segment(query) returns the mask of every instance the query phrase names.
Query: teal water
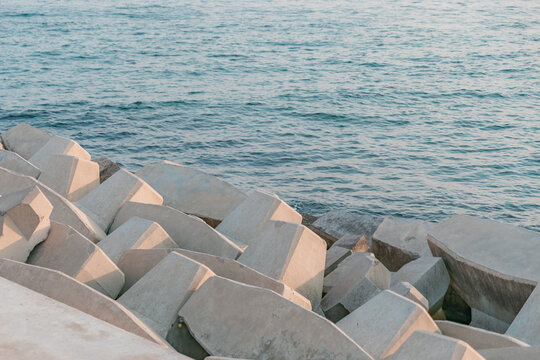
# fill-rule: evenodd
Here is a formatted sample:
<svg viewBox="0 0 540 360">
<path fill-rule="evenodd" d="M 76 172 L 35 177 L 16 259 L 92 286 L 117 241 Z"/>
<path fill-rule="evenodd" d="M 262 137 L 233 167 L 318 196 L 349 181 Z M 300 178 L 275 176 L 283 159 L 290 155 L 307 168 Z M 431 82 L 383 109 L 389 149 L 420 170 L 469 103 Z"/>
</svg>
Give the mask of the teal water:
<svg viewBox="0 0 540 360">
<path fill-rule="evenodd" d="M 474 214 L 540 230 L 540 1 L 445 0 L 319 1 L 210 0 L 206 1 L 58 1 L 0 0 L 0 131 L 24 121 L 54 133 L 76 139 L 95 156 L 105 155 L 134 170 L 146 163 L 164 158 L 208 171 L 244 189 L 261 188 L 275 192 L 301 210 L 319 214 L 331 209 L 350 209 L 361 213 L 390 214 L 436 220 L 458 213 Z"/>
</svg>

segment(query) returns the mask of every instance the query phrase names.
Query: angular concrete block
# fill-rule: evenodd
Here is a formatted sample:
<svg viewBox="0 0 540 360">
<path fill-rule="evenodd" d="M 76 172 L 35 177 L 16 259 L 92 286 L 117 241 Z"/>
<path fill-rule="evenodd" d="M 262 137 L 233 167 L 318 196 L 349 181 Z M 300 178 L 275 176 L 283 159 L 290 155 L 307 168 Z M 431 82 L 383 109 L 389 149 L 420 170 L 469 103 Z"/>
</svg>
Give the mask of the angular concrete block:
<svg viewBox="0 0 540 360">
<path fill-rule="evenodd" d="M 222 220 L 228 215 L 241 203 L 246 199 L 246 195 L 230 184 L 216 177 L 196 169 L 188 167 L 168 161 L 163 161 L 146 165 L 135 174 L 143 179 L 163 196 L 164 204 L 183 212 L 211 219 Z"/>
<path fill-rule="evenodd" d="M 98 157 L 100 158 L 93 159 L 91 160 L 97 163 L 99 167 L 100 183 L 102 183 L 109 178 L 120 169 L 119 165 L 108 158 L 106 157 Z"/>
<path fill-rule="evenodd" d="M 306 227 L 299 224 L 272 220 L 267 223 L 256 236 L 257 237 L 238 259 L 239 262 L 272 278 L 281 281 L 310 300 L 312 307 L 318 306 L 321 298 L 326 254 L 326 242 Z"/>
<path fill-rule="evenodd" d="M 403 281 L 409 282 L 413 286 L 428 299 L 429 305 L 429 312 L 433 314 L 440 308 L 450 283 L 450 279 L 444 263 L 441 258 L 427 257 L 421 257 L 405 265 L 397 272 L 392 275 L 392 285 L 396 284 Z"/>
<path fill-rule="evenodd" d="M 415 331 L 392 356 L 386 358 L 389 360 L 415 360 L 419 359 L 426 360 L 485 360 L 482 356 L 466 343 L 443 335 L 422 331 Z"/>
<path fill-rule="evenodd" d="M 106 255 L 101 249 L 81 234 L 68 225 L 52 222 L 50 232 L 48 238 L 38 246 L 33 251 L 28 259 L 28 263 L 34 265 L 60 271 L 97 290 L 115 299 L 124 284 L 124 275 L 118 268 Z"/>
<path fill-rule="evenodd" d="M 179 249 L 169 249 L 165 250 L 161 249 L 137 249 L 125 251 L 122 255 L 118 263 L 119 268 L 125 273 L 126 281 L 122 293 L 124 292 L 156 265 L 170 252 L 176 252 L 202 264 L 206 266 L 217 275 L 223 277 L 250 285 L 266 288 L 275 292 L 305 308 L 311 311 L 311 305 L 310 301 L 300 294 L 284 284 L 258 272 L 234 260 L 203 253 Z"/>
<path fill-rule="evenodd" d="M 522 340 L 531 345 L 540 345 L 540 286 L 537 286 L 528 299 L 506 332 L 506 335 L 512 336 L 518 339 Z"/>
<path fill-rule="evenodd" d="M 0 276 L 55 300 L 63 303 L 111 324 L 164 346 L 169 346 L 166 342 L 127 309 L 117 302 L 99 292 L 76 280 L 58 271 L 5 259 L 0 259 Z"/>
<path fill-rule="evenodd" d="M 166 337 L 177 316 L 178 311 L 196 290 L 206 281 L 215 274 L 205 266 L 177 253 L 170 253 L 151 270 L 147 273 L 119 298 L 118 302 L 135 313 L 143 321 L 161 336 Z"/>
<path fill-rule="evenodd" d="M 44 131 L 29 125 L 25 123 L 21 123 L 1 134 L 1 138 L 7 150 L 15 152 L 25 159 L 29 159 L 33 155 L 48 142 L 51 136 Z"/>
<path fill-rule="evenodd" d="M 0 150 L 0 167 L 5 168 L 20 174 L 30 176 L 36 179 L 41 173 L 40 169 L 35 166 L 16 153 L 11 151 Z"/>
<path fill-rule="evenodd" d="M 257 190 L 249 192 L 246 199 L 227 216 L 216 228 L 219 232 L 223 234 L 233 241 L 241 244 L 252 245 L 258 234 L 268 221 L 273 220 L 278 220 L 300 224 L 302 220 L 301 215 L 284 202 L 276 195 Z"/>
<path fill-rule="evenodd" d="M 443 335 L 464 341 L 477 350 L 496 348 L 515 347 L 513 346 L 522 347 L 528 347 L 528 344 L 513 337 L 462 324 L 448 321 L 443 321 L 439 320 L 435 322 Z"/>
<path fill-rule="evenodd" d="M 46 239 L 50 228 L 50 217 L 53 208 L 51 204 L 37 186 L 28 188 L 0 197 L 0 257 L 6 258 L 18 261 L 25 261 L 35 246 Z"/>
<path fill-rule="evenodd" d="M 161 346 L 85 313 L 8 280 L 0 278 L 0 320 L 0 347 L 2 351 L 2 357 L 6 359 L 29 360 L 42 359 L 71 360 L 75 359 L 86 360 L 104 359 L 115 360 L 136 359 L 185 360 L 190 359 L 170 349 Z"/>
<path fill-rule="evenodd" d="M 504 321 L 494 317 L 475 308 L 471 308 L 471 320 L 469 324 L 471 326 L 498 333 L 503 334 L 506 332 L 510 325 L 511 324 Z"/>
<path fill-rule="evenodd" d="M 160 224 L 176 243 L 179 247 L 184 249 L 203 252 L 219 256 L 235 259 L 242 253 L 243 249 L 195 216 L 191 216 L 170 207 L 145 204 L 134 202 L 129 202 L 124 205 L 117 215 L 111 229 L 113 231 L 132 217 L 136 216 L 142 218 L 154 221 Z"/>
<path fill-rule="evenodd" d="M 211 355 L 241 358 L 266 359 L 335 359 L 372 359 L 368 354 L 333 324 L 325 319 L 289 301 L 269 290 L 242 284 L 222 277 L 215 276 L 207 280 L 191 297 L 181 309 L 179 313 L 195 338 Z"/>
<path fill-rule="evenodd" d="M 385 290 L 341 320 L 336 325 L 352 338 L 355 342 L 363 348 L 376 359 L 381 359 L 393 354 L 412 333 L 418 330 L 424 330 L 433 333 L 438 333 L 439 331 L 436 325 L 425 309 L 416 303 L 405 298 L 389 290 Z"/>
<path fill-rule="evenodd" d="M 376 259 L 372 253 L 354 253 L 342 262 L 343 267 L 349 271 L 339 271 L 339 277 L 334 285 L 327 293 L 321 301 L 321 307 L 329 319 L 336 322 L 368 301 L 382 290 L 389 289 L 391 275 L 384 265 Z M 345 308 L 347 312 L 340 311 L 339 315 L 333 307 Z"/>
<path fill-rule="evenodd" d="M 77 201 L 79 200 L 99 185 L 99 166 L 94 162 L 67 155 L 53 155 L 48 159 L 47 163 L 39 177 L 39 181 L 48 186 L 70 201 Z"/>
<path fill-rule="evenodd" d="M 512 321 L 536 286 L 540 272 L 540 261 L 536 258 L 540 251 L 540 233 L 493 221 L 462 215 L 453 217 L 439 224 L 428 235 L 428 243 L 434 256 L 442 257 L 451 276 L 453 286 L 460 296 L 472 307 L 508 323 Z"/>
<path fill-rule="evenodd" d="M 123 205 L 129 201 L 150 204 L 161 205 L 163 201 L 162 197 L 155 190 L 142 180 L 128 171 L 122 168 L 106 181 L 93 190 L 75 204 L 97 222 L 103 230 L 108 231 L 117 213 Z"/>
<path fill-rule="evenodd" d="M 318 218 L 312 225 L 317 228 L 339 239 L 340 238 L 346 235 L 354 235 L 365 236 L 367 243 L 371 246 L 373 234 L 382 220 L 382 217 L 364 214 L 362 215 L 346 211 L 339 210 L 335 210 L 327 213 Z"/>
<path fill-rule="evenodd" d="M 333 244 L 330 248 L 339 247 L 351 250 L 353 252 L 369 252 L 370 248 L 364 235 L 344 235 L 335 242 Z"/>
<path fill-rule="evenodd" d="M 369 252 L 369 246 L 366 239 L 364 235 L 345 235 L 337 240 L 327 251 L 326 259 L 325 276 L 337 268 L 338 265 L 346 258 L 350 255 L 355 252 Z"/>
<path fill-rule="evenodd" d="M 417 258 L 422 257 L 431 256 L 431 252 L 427 243 L 427 233 L 435 227 L 436 223 L 413 219 L 398 218 L 391 216 L 386 216 L 373 235 L 372 245 L 375 256 L 391 271 L 397 271 L 405 264 Z"/>
<path fill-rule="evenodd" d="M 120 258 L 125 251 L 131 249 L 177 248 L 177 245 L 159 224 L 155 222 L 137 217 L 132 217 L 122 225 L 97 244 L 107 255 L 113 262 L 117 263 Z"/>
<path fill-rule="evenodd" d="M 50 157 L 57 154 L 69 155 L 86 160 L 90 160 L 91 158 L 90 154 L 85 150 L 76 142 L 70 139 L 58 136 L 52 136 L 46 144 L 30 157 L 28 161 L 43 170 L 44 170 Z"/>
<path fill-rule="evenodd" d="M 417 303 L 427 310 L 429 309 L 429 303 L 427 299 L 413 286 L 407 282 L 400 282 L 393 285 L 390 290 L 408 299 Z"/>
<path fill-rule="evenodd" d="M 485 360 L 533 360 L 540 359 L 540 346 L 536 346 L 532 347 L 515 347 L 501 348 L 480 350 L 479 353 L 483 356 Z"/>
<path fill-rule="evenodd" d="M 106 236 L 104 232 L 91 218 L 76 207 L 69 201 L 50 188 L 33 178 L 28 176 L 21 175 L 0 167 L 0 195 L 4 196 L 7 194 L 37 185 L 53 206 L 53 210 L 50 217 L 51 220 L 67 224 L 71 226 L 92 241 L 96 242 L 102 239 Z"/>
</svg>

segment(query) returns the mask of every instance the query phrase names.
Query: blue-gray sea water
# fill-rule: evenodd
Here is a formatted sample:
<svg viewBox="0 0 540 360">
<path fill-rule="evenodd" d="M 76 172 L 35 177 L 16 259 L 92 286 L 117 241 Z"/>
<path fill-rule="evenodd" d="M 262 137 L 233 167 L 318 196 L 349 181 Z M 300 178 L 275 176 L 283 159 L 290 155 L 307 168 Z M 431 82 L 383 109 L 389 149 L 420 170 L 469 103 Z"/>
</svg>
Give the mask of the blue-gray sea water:
<svg viewBox="0 0 540 360">
<path fill-rule="evenodd" d="M 95 156 L 108 156 L 132 170 L 159 159 L 168 159 L 216 174 L 242 189 L 261 188 L 273 191 L 302 211 L 319 214 L 331 209 L 348 209 L 367 214 L 392 214 L 438 221 L 456 213 L 472 214 L 540 230 L 540 1 L 457 0 L 369 0 L 307 1 L 225 0 L 193 1 L 143 0 L 58 1 L 0 0 L 0 132 L 22 121 L 56 134 L 74 138 Z"/>
</svg>

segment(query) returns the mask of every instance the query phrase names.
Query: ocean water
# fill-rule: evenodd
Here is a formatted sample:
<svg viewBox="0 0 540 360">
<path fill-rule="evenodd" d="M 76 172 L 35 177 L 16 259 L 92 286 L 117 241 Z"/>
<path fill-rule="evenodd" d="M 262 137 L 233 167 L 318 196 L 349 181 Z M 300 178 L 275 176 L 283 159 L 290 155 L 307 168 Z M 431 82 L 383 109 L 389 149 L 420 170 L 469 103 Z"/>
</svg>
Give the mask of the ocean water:
<svg viewBox="0 0 540 360">
<path fill-rule="evenodd" d="M 260 188 L 272 191 L 302 211 L 320 214 L 332 209 L 347 209 L 361 213 L 406 216 L 437 221 L 458 213 L 480 215 L 540 231 L 540 1 L 455 0 L 273 1 L 260 0 L 158 1 L 0 0 L 0 132 L 23 121 L 53 133 L 74 138 L 95 156 L 108 156 L 132 170 L 163 158 L 201 169 L 223 178 L 242 189 Z"/>
</svg>

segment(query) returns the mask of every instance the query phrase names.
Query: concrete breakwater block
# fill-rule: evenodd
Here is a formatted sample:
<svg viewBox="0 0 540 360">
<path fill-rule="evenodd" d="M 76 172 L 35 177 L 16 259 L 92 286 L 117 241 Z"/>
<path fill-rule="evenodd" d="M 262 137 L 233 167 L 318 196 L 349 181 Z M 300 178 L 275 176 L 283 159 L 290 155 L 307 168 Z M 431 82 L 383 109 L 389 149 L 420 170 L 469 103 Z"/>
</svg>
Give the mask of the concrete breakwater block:
<svg viewBox="0 0 540 360">
<path fill-rule="evenodd" d="M 392 285 L 396 284 L 403 281 L 409 282 L 413 286 L 429 301 L 429 312 L 433 314 L 441 307 L 450 282 L 450 278 L 443 261 L 441 258 L 427 257 L 421 257 L 405 265 L 398 271 L 392 275 Z"/>
<path fill-rule="evenodd" d="M 375 255 L 389 270 L 394 272 L 399 270 L 405 264 L 417 258 L 422 257 L 431 256 L 431 252 L 427 243 L 427 233 L 435 227 L 436 223 L 413 219 L 398 218 L 391 216 L 386 216 L 373 235 L 372 244 L 372 248 Z"/>
<path fill-rule="evenodd" d="M 402 345 L 412 333 L 418 330 L 423 330 L 433 333 L 438 333 L 439 331 L 436 325 L 425 309 L 416 303 L 389 290 L 385 290 L 335 324 L 370 354 L 374 359 L 382 359 L 391 355 Z"/>
<path fill-rule="evenodd" d="M 124 251 L 131 249 L 175 248 L 178 246 L 159 224 L 150 220 L 144 219 L 137 217 L 132 217 L 102 240 L 97 244 L 113 262 L 117 263 Z"/>
<path fill-rule="evenodd" d="M 162 206 L 132 202 L 127 202 L 120 210 L 116 216 L 110 231 L 113 231 L 131 218 L 135 216 L 153 221 L 161 225 L 165 231 L 169 234 L 179 247 L 184 249 L 203 252 L 219 256 L 236 259 L 242 253 L 243 249 L 200 219 L 194 216 L 188 215 L 180 211 L 167 206 Z"/>
<path fill-rule="evenodd" d="M 346 235 L 356 235 L 360 236 L 364 235 L 369 246 L 372 246 L 372 236 L 376 229 L 383 219 L 382 217 L 365 214 L 357 214 L 352 212 L 340 210 L 333 210 L 319 217 L 312 225 L 312 226 L 325 232 L 338 239 Z"/>
<path fill-rule="evenodd" d="M 342 262 L 336 271 L 337 277 L 335 281 L 335 285 L 326 293 L 321 302 L 321 308 L 329 319 L 336 322 L 368 301 L 382 290 L 389 289 L 391 275 L 384 265 L 380 262 L 370 253 L 354 253 Z"/>
<path fill-rule="evenodd" d="M 269 290 L 251 286 L 216 276 L 207 280 L 191 297 L 179 312 L 194 337 L 211 355 L 251 359 L 336 359 L 373 359 L 365 351 L 333 324 L 327 320 L 313 313 Z"/>
<path fill-rule="evenodd" d="M 512 336 L 521 340 L 522 340 L 531 345 L 540 346 L 540 286 L 537 286 L 531 294 L 522 308 L 507 330 L 506 335 Z"/>
<path fill-rule="evenodd" d="M 42 359 L 71 360 L 76 359 L 85 360 L 106 359 L 115 360 L 136 359 L 185 360 L 189 359 L 173 350 L 157 344 L 105 322 L 83 312 L 3 278 L 0 278 L 0 320 L 0 347 L 2 351 L 2 357 L 6 359 L 29 360 Z"/>
<path fill-rule="evenodd" d="M 120 208 L 129 201 L 149 204 L 160 205 L 163 203 L 163 199 L 155 190 L 142 180 L 125 169 L 120 169 L 106 181 L 101 184 L 76 203 L 77 206 L 91 217 L 100 225 L 103 230 L 107 232 Z"/>
<path fill-rule="evenodd" d="M 518 347 L 528 347 L 528 344 L 513 337 L 466 325 L 448 321 L 442 321 L 438 320 L 436 323 L 442 334 L 450 337 L 464 341 L 474 348 L 476 350 L 511 347 L 517 346 Z"/>
<path fill-rule="evenodd" d="M 34 186 L 0 197 L 0 257 L 20 261 L 26 261 L 30 253 L 34 248 L 38 244 L 46 239 L 50 228 L 50 218 L 53 208 L 51 204 L 37 186 Z"/>
<path fill-rule="evenodd" d="M 310 300 L 313 308 L 317 306 L 321 300 L 326 252 L 326 242 L 306 227 L 296 223 L 271 220 L 267 222 L 257 235 L 255 239 L 238 259 L 239 262 L 272 278 L 281 281 Z"/>
<path fill-rule="evenodd" d="M 42 130 L 34 127 L 25 123 L 21 123 L 1 134 L 1 139 L 7 150 L 12 151 L 18 154 L 26 160 L 30 159 L 34 154 L 48 142 L 51 137 L 49 134 Z"/>
<path fill-rule="evenodd" d="M 401 346 L 393 355 L 387 358 L 389 360 L 415 360 L 419 359 L 426 360 L 484 360 L 484 358 L 469 345 L 463 341 L 442 335 L 423 331 L 415 331 Z"/>
<path fill-rule="evenodd" d="M 171 252 L 176 252 L 202 264 L 206 266 L 217 275 L 223 277 L 250 285 L 266 288 L 275 292 L 305 308 L 311 310 L 311 305 L 310 301 L 300 294 L 281 282 L 271 278 L 244 265 L 232 259 L 225 258 L 203 253 L 179 249 L 137 249 L 125 251 L 122 255 L 118 263 L 119 268 L 124 272 L 126 279 L 122 293 L 124 292 L 149 271 Z"/>
<path fill-rule="evenodd" d="M 408 299 L 417 303 L 427 310 L 429 309 L 429 302 L 414 286 L 407 282 L 399 282 L 390 287 L 389 291 L 390 290 Z"/>
<path fill-rule="evenodd" d="M 278 220 L 300 224 L 302 220 L 301 215 L 280 199 L 277 195 L 268 193 L 258 190 L 254 190 L 247 193 L 247 198 L 226 217 L 215 229 L 232 240 L 240 244 L 251 245 L 258 239 L 257 235 L 269 220 Z"/>
<path fill-rule="evenodd" d="M 94 162 L 67 155 L 53 155 L 48 160 L 39 177 L 39 181 L 48 186 L 70 201 L 77 201 L 79 200 L 99 185 L 99 166 Z"/>
<path fill-rule="evenodd" d="M 28 161 L 43 170 L 47 165 L 50 158 L 55 155 L 70 155 L 85 160 L 90 160 L 91 158 L 90 154 L 85 150 L 76 142 L 70 139 L 58 136 L 53 136 L 49 138 L 48 142 L 30 157 Z"/>
<path fill-rule="evenodd" d="M 30 177 L 36 178 L 40 175 L 41 171 L 38 167 L 30 163 L 15 152 L 3 150 L 0 149 L 0 167 L 2 167 L 23 175 L 32 176 Z"/>
<path fill-rule="evenodd" d="M 175 252 L 169 254 L 153 268 L 149 271 L 127 291 L 117 301 L 135 313 L 143 321 L 161 336 L 165 338 L 176 319 L 178 311 L 196 290 L 206 281 L 215 274 L 205 266 Z"/>
<path fill-rule="evenodd" d="M 353 253 L 358 252 L 369 252 L 369 246 L 367 243 L 365 236 L 353 235 L 345 235 L 339 239 L 328 249 L 326 254 L 325 271 L 325 276 L 337 268 L 337 267 L 342 261 Z"/>
<path fill-rule="evenodd" d="M 199 170 L 168 161 L 163 161 L 155 163 L 148 164 L 135 173 L 161 194 L 164 200 L 164 205 L 174 208 L 183 212 L 217 220 L 222 220 L 228 215 L 241 203 L 246 199 L 246 195 L 230 184 L 216 177 Z"/>
<path fill-rule="evenodd" d="M 60 271 L 114 299 L 116 298 L 124 283 L 124 275 L 102 250 L 81 234 L 68 225 L 52 222 L 50 232 L 46 240 L 37 246 L 31 254 L 27 262 L 30 264 Z"/>
<path fill-rule="evenodd" d="M 49 218 L 53 221 L 64 223 L 69 225 L 94 242 L 96 242 L 104 238 L 106 235 L 99 225 L 87 215 L 69 201 L 56 192 L 32 177 L 21 175 L 6 169 L 0 167 L 0 195 L 4 196 L 7 194 L 28 188 L 37 185 L 53 206 L 53 210 Z"/>
<path fill-rule="evenodd" d="M 108 158 L 106 157 L 99 157 L 91 160 L 98 164 L 99 168 L 99 173 L 100 183 L 102 183 L 116 173 L 120 169 L 119 165 Z"/>
<path fill-rule="evenodd" d="M 157 343 L 164 346 L 169 346 L 165 341 L 128 310 L 117 302 L 88 286 L 58 271 L 5 259 L 0 259 L 0 276 L 41 294 L 79 310 L 127 331 Z"/>
<path fill-rule="evenodd" d="M 470 306 L 505 322 L 510 323 L 518 313 L 537 284 L 540 272 L 540 263 L 537 256 L 540 252 L 540 233 L 489 220 L 462 215 L 458 215 L 438 224 L 428 235 L 428 243 L 434 256 L 442 257 L 452 279 L 452 285 L 456 291 Z"/>
<path fill-rule="evenodd" d="M 533 346 L 529 347 L 513 347 L 490 349 L 480 350 L 479 353 L 483 356 L 485 360 L 533 360 L 540 359 L 540 346 Z"/>
</svg>

